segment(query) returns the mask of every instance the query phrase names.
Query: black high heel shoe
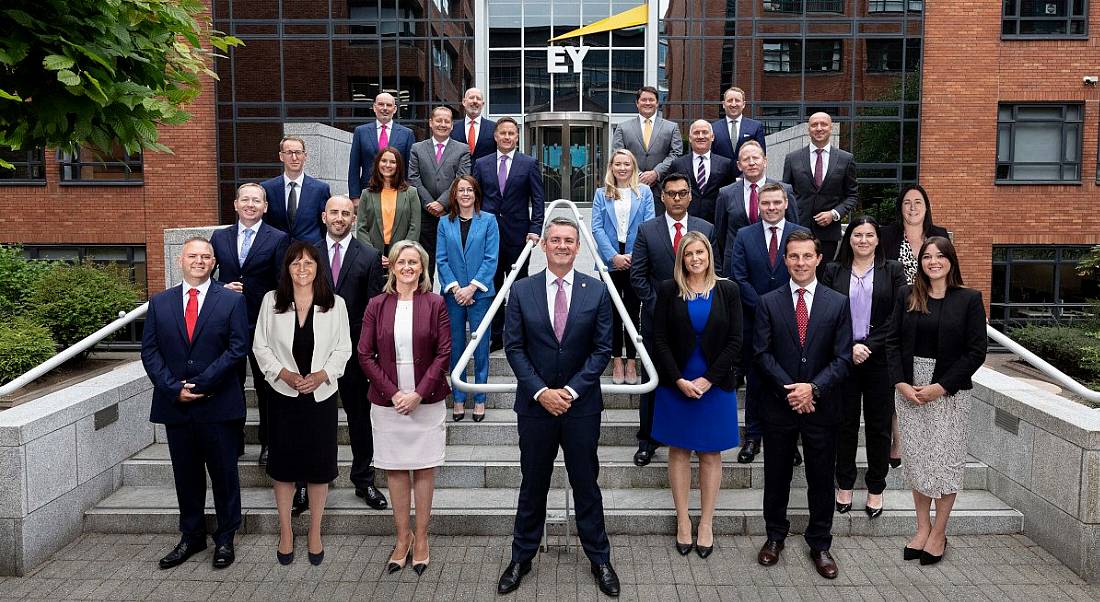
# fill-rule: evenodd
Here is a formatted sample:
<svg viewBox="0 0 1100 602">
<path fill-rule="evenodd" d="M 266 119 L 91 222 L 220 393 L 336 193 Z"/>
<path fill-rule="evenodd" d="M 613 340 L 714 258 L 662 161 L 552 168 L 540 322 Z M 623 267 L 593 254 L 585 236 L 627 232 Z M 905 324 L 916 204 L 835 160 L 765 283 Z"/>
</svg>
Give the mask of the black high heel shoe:
<svg viewBox="0 0 1100 602">
<path fill-rule="evenodd" d="M 884 508 L 884 496 L 879 493 L 880 500 L 880 504 L 878 508 L 872 507 L 869 503 L 870 494 L 868 496 L 868 502 L 865 503 L 865 512 L 870 519 L 874 519 L 882 515 Z"/>
<path fill-rule="evenodd" d="M 889 464 L 891 468 L 897 468 L 901 466 L 902 462 L 901 458 L 895 458 L 891 457 L 890 459 L 889 457 Z"/>
<path fill-rule="evenodd" d="M 947 540 L 945 536 L 944 552 L 939 555 L 934 555 L 922 550 L 920 556 L 920 565 L 924 566 L 933 565 L 941 561 L 946 552 L 947 544 Z"/>
<path fill-rule="evenodd" d="M 400 561 L 396 561 L 391 558 L 388 563 L 385 571 L 390 574 L 400 571 L 405 565 L 410 554 L 411 554 L 413 545 L 415 538 L 411 538 L 406 552 L 401 556 Z M 395 545 L 395 552 L 397 549 Z"/>
<path fill-rule="evenodd" d="M 412 568 L 419 578 L 427 569 L 430 562 L 430 553 L 429 556 L 423 559 L 424 560 L 419 560 L 414 557 L 412 561 Z"/>
<path fill-rule="evenodd" d="M 475 410 L 472 416 L 473 421 L 478 423 L 482 422 L 485 418 L 484 404 L 475 404 Z M 481 414 L 477 413 L 477 405 L 482 405 L 482 410 Z"/>
<path fill-rule="evenodd" d="M 290 553 L 284 554 L 277 551 L 277 559 L 280 565 L 286 566 L 292 563 L 294 559 L 295 555 L 293 549 Z"/>
<path fill-rule="evenodd" d="M 458 422 L 462 421 L 465 417 L 465 407 L 461 412 L 457 412 L 453 411 L 452 416 L 453 422 Z"/>
<path fill-rule="evenodd" d="M 696 543 L 695 550 L 697 554 L 701 559 L 705 559 L 709 557 L 713 551 L 713 541 L 711 546 L 703 546 Z"/>
<path fill-rule="evenodd" d="M 692 542 L 686 543 L 688 544 L 683 544 L 676 540 L 675 545 L 676 551 L 682 556 L 686 556 L 690 553 L 694 546 Z"/>
<path fill-rule="evenodd" d="M 852 507 L 852 502 L 844 503 L 837 501 L 836 502 L 834 498 L 836 512 L 842 514 L 848 513 Z"/>
<path fill-rule="evenodd" d="M 903 549 L 903 559 L 907 561 L 915 560 L 921 557 L 923 550 L 919 549 L 911 548 L 906 545 Z"/>
<path fill-rule="evenodd" d="M 311 565 L 315 566 L 319 566 L 323 561 L 325 555 L 325 551 L 323 548 L 320 552 L 315 554 L 311 552 L 308 552 L 308 558 Z"/>
</svg>

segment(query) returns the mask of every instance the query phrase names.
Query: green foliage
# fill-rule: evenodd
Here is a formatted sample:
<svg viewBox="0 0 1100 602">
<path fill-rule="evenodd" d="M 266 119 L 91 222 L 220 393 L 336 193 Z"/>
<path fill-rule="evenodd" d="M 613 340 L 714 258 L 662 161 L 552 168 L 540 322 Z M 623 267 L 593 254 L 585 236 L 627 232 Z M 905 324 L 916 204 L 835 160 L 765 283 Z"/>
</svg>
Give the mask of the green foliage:
<svg viewBox="0 0 1100 602">
<path fill-rule="evenodd" d="M 1068 375 L 1095 389 L 1100 390 L 1100 337 L 1098 333 L 1079 328 L 1067 326 L 1047 326 L 1028 325 L 1012 329 L 1009 335 L 1026 348 L 1044 359 Z"/>
<path fill-rule="evenodd" d="M 1100 244 L 1091 248 L 1087 255 L 1080 259 L 1077 264 L 1077 271 L 1080 276 L 1087 278 L 1091 278 L 1100 277 Z"/>
<path fill-rule="evenodd" d="M 7 383 L 43 362 L 55 354 L 56 345 L 48 329 L 24 318 L 18 318 L 0 323 L 0 384 Z"/>
<path fill-rule="evenodd" d="M 101 328 L 118 317 L 119 311 L 131 311 L 139 302 L 139 295 L 134 285 L 130 283 L 125 271 L 118 267 L 103 267 L 90 264 L 76 265 L 58 264 L 39 280 L 27 302 L 28 314 L 40 323 L 48 326 L 58 344 L 64 347 L 68 347 Z"/>
<path fill-rule="evenodd" d="M 52 262 L 45 261 L 29 260 L 24 257 L 18 247 L 0 246 L 0 317 L 11 316 L 21 313 L 25 300 L 31 293 L 36 283 L 52 266 Z"/>
<path fill-rule="evenodd" d="M 130 154 L 146 148 L 170 152 L 158 139 L 156 125 L 179 125 L 191 118 L 183 108 L 200 94 L 202 74 L 217 79 L 210 67 L 213 51 L 202 48 L 203 40 L 221 53 L 242 41 L 211 29 L 203 0 L 35 0 L 31 2 L 0 3 L 0 31 L 0 145 L 16 150 L 55 147 L 74 152 L 82 145 L 107 151 L 116 141 Z"/>
</svg>

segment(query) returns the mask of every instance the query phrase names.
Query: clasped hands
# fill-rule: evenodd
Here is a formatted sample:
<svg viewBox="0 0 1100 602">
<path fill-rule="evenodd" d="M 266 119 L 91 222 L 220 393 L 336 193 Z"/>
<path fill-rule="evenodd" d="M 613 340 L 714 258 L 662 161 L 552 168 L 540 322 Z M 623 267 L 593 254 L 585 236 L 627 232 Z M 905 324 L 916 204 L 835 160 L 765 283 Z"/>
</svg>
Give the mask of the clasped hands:
<svg viewBox="0 0 1100 602">
<path fill-rule="evenodd" d="M 789 392 L 786 398 L 789 405 L 796 413 L 803 414 L 814 413 L 816 409 L 813 398 L 813 391 L 810 383 L 794 383 L 783 386 Z"/>
<path fill-rule="evenodd" d="M 615 270 L 623 270 L 631 267 L 632 259 L 632 254 L 617 254 L 612 256 L 611 261 L 611 267 Z"/>
<path fill-rule="evenodd" d="M 434 201 L 425 205 L 425 210 L 435 217 L 441 217 L 446 211 L 442 204 L 438 201 Z"/>
<path fill-rule="evenodd" d="M 699 399 L 711 389 L 712 383 L 704 377 L 698 377 L 692 380 L 681 378 L 676 381 L 677 386 L 686 397 L 693 399 Z"/>
<path fill-rule="evenodd" d="M 414 391 L 411 392 L 399 391 L 392 396 L 391 400 L 394 405 L 395 410 L 400 414 L 405 415 L 409 415 L 418 407 L 422 400 L 422 396 Z"/>
<path fill-rule="evenodd" d="M 461 306 L 471 306 L 474 302 L 474 297 L 478 289 L 472 284 L 465 287 L 456 287 L 452 289 L 452 293 L 456 302 Z"/>
<path fill-rule="evenodd" d="M 540 393 L 536 399 L 552 416 L 560 416 L 570 409 L 573 399 L 572 395 L 565 388 L 557 389 L 550 389 L 548 388 Z"/>
<path fill-rule="evenodd" d="M 328 380 L 328 374 L 323 370 L 304 376 L 283 368 L 279 374 L 278 378 L 296 390 L 299 394 L 309 394 L 313 392 L 322 384 Z"/>
<path fill-rule="evenodd" d="M 924 405 L 947 394 L 942 385 L 935 383 L 924 386 L 914 386 L 903 382 L 898 384 L 894 387 L 902 396 L 906 400 L 916 405 Z"/>
<path fill-rule="evenodd" d="M 195 386 L 194 382 L 189 384 L 186 380 L 182 381 L 183 386 L 179 394 L 178 399 L 181 402 L 192 402 L 205 397 L 205 394 L 192 392 Z"/>
</svg>

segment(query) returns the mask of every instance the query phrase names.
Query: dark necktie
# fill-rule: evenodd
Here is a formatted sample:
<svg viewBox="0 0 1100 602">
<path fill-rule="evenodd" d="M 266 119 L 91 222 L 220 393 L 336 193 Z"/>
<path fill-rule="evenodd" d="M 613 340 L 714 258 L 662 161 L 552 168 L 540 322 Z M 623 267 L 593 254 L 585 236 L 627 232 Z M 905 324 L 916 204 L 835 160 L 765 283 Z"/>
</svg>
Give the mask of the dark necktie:
<svg viewBox="0 0 1100 602">
<path fill-rule="evenodd" d="M 815 166 L 814 182 L 817 189 L 821 187 L 824 175 L 823 160 L 823 149 L 816 149 L 817 156 Z"/>
<path fill-rule="evenodd" d="M 706 184 L 707 179 L 707 175 L 705 169 L 705 157 L 699 155 L 699 164 L 697 172 L 697 177 L 698 187 L 700 191 L 704 189 Z"/>
<path fill-rule="evenodd" d="M 757 188 L 759 187 L 754 183 L 750 185 L 749 210 L 749 224 L 756 223 L 759 218 L 758 209 L 759 202 Z"/>
<path fill-rule="evenodd" d="M 796 318 L 800 342 L 800 346 L 804 346 L 808 327 L 808 310 L 804 296 L 806 292 L 806 288 L 799 288 L 797 291 L 799 296 L 796 307 Z"/>
<path fill-rule="evenodd" d="M 288 226 L 293 227 L 296 215 L 298 198 L 297 187 L 297 182 L 289 182 L 290 190 L 289 196 L 287 202 L 287 210 Z"/>
<path fill-rule="evenodd" d="M 778 228 L 777 226 L 770 226 L 771 236 L 768 249 L 769 261 L 769 265 L 772 269 L 775 267 L 778 255 L 778 236 L 777 232 Z"/>
<path fill-rule="evenodd" d="M 193 336 L 199 311 L 197 299 L 199 292 L 197 288 L 191 288 L 188 292 L 189 297 L 185 309 L 185 324 L 189 342 L 193 341 Z"/>
<path fill-rule="evenodd" d="M 336 242 L 333 246 L 333 258 L 331 263 L 332 279 L 334 287 L 337 283 L 341 267 L 340 243 Z"/>
</svg>

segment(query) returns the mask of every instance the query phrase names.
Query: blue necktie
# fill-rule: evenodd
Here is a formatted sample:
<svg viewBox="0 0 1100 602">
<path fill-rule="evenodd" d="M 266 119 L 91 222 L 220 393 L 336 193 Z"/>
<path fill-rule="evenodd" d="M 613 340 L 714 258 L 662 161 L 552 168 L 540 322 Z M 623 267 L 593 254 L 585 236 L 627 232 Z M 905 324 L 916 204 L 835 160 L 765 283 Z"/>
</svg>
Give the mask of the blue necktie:
<svg viewBox="0 0 1100 602">
<path fill-rule="evenodd" d="M 239 256 L 239 264 L 243 266 L 251 247 L 253 232 L 253 230 L 249 228 L 243 232 L 244 237 Z"/>
</svg>

